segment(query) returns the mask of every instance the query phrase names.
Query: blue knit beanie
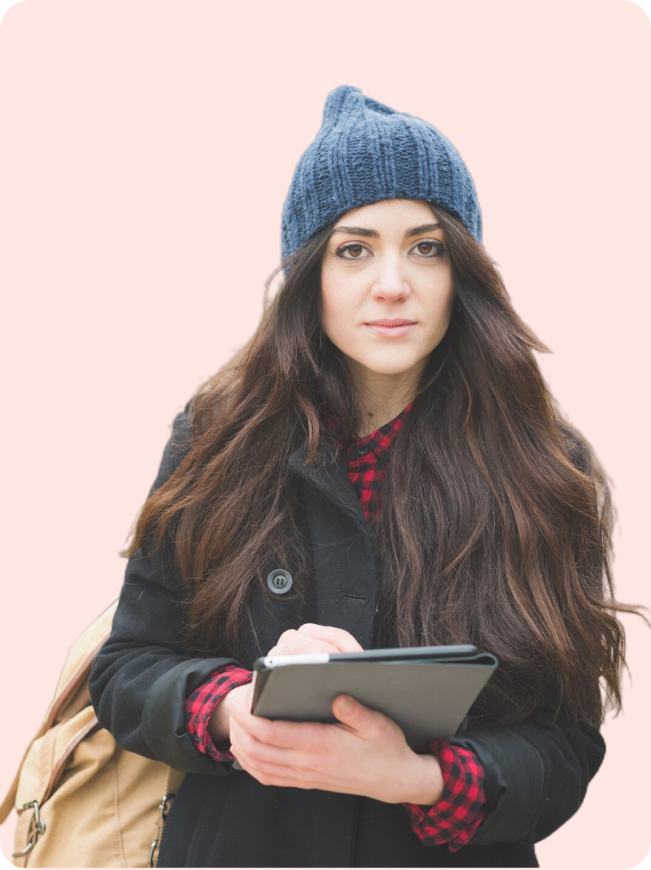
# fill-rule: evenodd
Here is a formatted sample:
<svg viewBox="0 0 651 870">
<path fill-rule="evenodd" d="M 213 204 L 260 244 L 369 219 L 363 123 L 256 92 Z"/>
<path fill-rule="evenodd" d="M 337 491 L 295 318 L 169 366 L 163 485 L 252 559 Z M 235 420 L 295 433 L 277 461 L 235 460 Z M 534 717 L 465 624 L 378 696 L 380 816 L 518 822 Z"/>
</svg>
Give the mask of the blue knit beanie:
<svg viewBox="0 0 651 870">
<path fill-rule="evenodd" d="M 326 99 L 321 127 L 316 137 L 299 159 L 282 211 L 282 260 L 294 253 L 317 231 L 349 210 L 384 199 L 397 198 L 421 199 L 444 206 L 456 214 L 474 237 L 480 241 L 482 228 L 481 213 L 473 180 L 458 151 L 444 135 L 429 123 L 415 116 L 399 112 L 362 94 L 359 88 L 343 85 L 331 90 Z"/>
</svg>

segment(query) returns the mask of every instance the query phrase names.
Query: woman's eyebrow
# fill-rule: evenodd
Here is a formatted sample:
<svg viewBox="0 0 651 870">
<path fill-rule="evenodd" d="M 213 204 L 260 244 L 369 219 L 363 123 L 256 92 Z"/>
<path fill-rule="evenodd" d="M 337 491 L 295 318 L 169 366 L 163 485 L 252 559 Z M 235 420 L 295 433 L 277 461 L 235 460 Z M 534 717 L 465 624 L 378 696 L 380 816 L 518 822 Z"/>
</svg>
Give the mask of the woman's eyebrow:
<svg viewBox="0 0 651 870">
<path fill-rule="evenodd" d="M 334 228 L 331 234 L 340 233 L 363 236 L 363 237 L 380 238 L 379 231 L 362 227 L 340 226 Z M 428 223 L 419 226 L 413 227 L 405 231 L 404 238 L 410 238 L 419 235 L 425 232 L 430 232 L 441 228 L 439 223 Z"/>
</svg>

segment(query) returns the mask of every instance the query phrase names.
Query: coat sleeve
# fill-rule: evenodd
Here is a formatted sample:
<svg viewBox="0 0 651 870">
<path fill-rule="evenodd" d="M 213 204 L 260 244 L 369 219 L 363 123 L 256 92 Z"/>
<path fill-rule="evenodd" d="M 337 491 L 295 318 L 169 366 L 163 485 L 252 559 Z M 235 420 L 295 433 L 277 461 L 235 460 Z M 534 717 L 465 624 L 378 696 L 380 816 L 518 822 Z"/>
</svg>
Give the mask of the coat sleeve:
<svg viewBox="0 0 651 870">
<path fill-rule="evenodd" d="M 211 715 L 216 706 L 223 701 L 232 689 L 251 682 L 253 677 L 253 671 L 230 666 L 226 666 L 213 674 L 209 680 L 198 688 L 186 699 L 185 707 L 188 718 L 187 731 L 192 737 L 199 751 L 221 761 L 234 761 L 229 737 L 221 742 L 221 749 L 213 742 L 208 730 L 208 726 Z"/>
<path fill-rule="evenodd" d="M 173 543 L 168 539 L 157 553 L 146 558 L 138 549 L 128 561 L 111 633 L 94 660 L 89 681 L 90 696 L 100 725 L 109 731 L 122 748 L 184 771 L 220 775 L 229 774 L 233 765 L 218 761 L 200 752 L 187 732 L 185 699 L 216 670 L 227 664 L 242 665 L 233 658 L 194 658 L 184 645 L 182 638 L 182 590 L 173 552 Z M 186 409 L 174 418 L 172 434 L 165 448 L 157 477 L 150 490 L 149 496 L 170 477 L 190 448 L 191 428 Z"/>
<path fill-rule="evenodd" d="M 599 730 L 584 723 L 577 725 L 571 721 L 567 707 L 562 706 L 557 719 L 551 706 L 542 708 L 520 725 L 479 728 L 458 733 L 450 742 L 475 752 L 486 771 L 484 785 L 487 801 L 483 809 L 485 817 L 470 841 L 471 845 L 486 845 L 498 842 L 518 842 L 533 844 L 549 836 L 566 822 L 581 806 L 591 779 L 595 776 L 605 756 L 605 742 Z M 563 427 L 570 444 L 570 458 L 575 466 L 586 474 L 590 472 L 590 455 L 585 443 L 572 432 Z"/>
<path fill-rule="evenodd" d="M 472 838 L 471 845 L 486 845 L 498 842 L 518 842 L 533 844 L 547 837 L 564 824 L 581 806 L 590 781 L 598 771 L 605 755 L 605 743 L 598 729 L 586 725 L 576 726 L 561 712 L 554 723 L 552 709 L 541 709 L 523 724 L 509 726 L 495 726 L 465 730 L 448 742 L 474 751 L 485 769 L 484 787 L 487 801 L 484 807 L 484 819 Z"/>
</svg>

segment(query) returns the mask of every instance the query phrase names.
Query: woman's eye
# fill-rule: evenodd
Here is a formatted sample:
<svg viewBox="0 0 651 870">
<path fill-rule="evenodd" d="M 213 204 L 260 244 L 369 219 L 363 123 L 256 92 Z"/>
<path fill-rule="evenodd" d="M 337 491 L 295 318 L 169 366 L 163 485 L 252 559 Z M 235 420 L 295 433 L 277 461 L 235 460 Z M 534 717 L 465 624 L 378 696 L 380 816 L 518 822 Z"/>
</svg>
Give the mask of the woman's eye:
<svg viewBox="0 0 651 870">
<path fill-rule="evenodd" d="M 415 248 L 423 258 L 432 259 L 442 256 L 445 252 L 445 248 L 440 242 L 436 241 L 425 240 L 416 244 Z M 335 255 L 343 259 L 366 259 L 363 255 L 365 248 L 363 245 L 356 243 L 351 243 L 341 247 L 335 251 Z"/>
<path fill-rule="evenodd" d="M 421 241 L 415 246 L 424 257 L 433 258 L 443 255 L 445 249 L 441 243 L 436 241 Z M 423 250 L 424 247 L 427 250 Z"/>
<path fill-rule="evenodd" d="M 349 244 L 343 246 L 336 251 L 336 255 L 342 258 L 347 259 L 361 259 L 361 252 L 363 252 L 364 248 L 361 244 Z M 343 252 L 350 251 L 352 255 L 349 257 L 345 256 Z"/>
</svg>

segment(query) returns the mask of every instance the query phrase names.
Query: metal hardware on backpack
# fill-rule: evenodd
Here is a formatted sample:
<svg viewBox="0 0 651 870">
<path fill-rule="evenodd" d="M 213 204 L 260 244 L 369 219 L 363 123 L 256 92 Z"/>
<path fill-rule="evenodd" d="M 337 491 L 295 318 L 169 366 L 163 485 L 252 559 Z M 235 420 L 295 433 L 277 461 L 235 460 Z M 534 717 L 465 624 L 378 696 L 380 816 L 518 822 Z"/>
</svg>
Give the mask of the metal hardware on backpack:
<svg viewBox="0 0 651 870">
<path fill-rule="evenodd" d="M 149 861 L 148 866 L 151 868 L 156 867 L 154 857 L 161 838 L 163 823 L 167 815 L 167 805 L 169 801 L 176 797 L 176 793 L 170 793 L 164 795 L 160 804 L 159 805 L 159 829 L 156 838 L 152 841 L 149 857 Z"/>
<path fill-rule="evenodd" d="M 108 731 L 99 726 L 90 698 L 88 680 L 94 658 L 109 634 L 117 604 L 117 600 L 86 629 L 69 650 L 54 696 L 39 730 L 28 746 L 14 781 L 0 808 L 0 823 L 4 822 L 14 807 L 18 815 L 11 862 L 17 867 L 154 867 L 168 808 L 186 774 L 163 763 L 123 750 Z M 53 835 L 57 830 L 65 832 L 65 836 Z M 146 844 L 152 842 L 148 855 Z"/>
<path fill-rule="evenodd" d="M 29 839 L 26 847 L 20 851 L 12 853 L 12 858 L 21 857 L 31 850 L 35 845 L 39 835 L 44 833 L 46 829 L 46 825 L 40 820 L 39 804 L 37 800 L 33 800 L 22 805 L 22 810 L 24 811 L 30 808 L 34 807 L 33 831 Z"/>
</svg>

